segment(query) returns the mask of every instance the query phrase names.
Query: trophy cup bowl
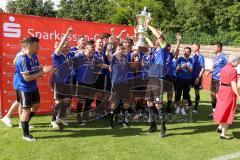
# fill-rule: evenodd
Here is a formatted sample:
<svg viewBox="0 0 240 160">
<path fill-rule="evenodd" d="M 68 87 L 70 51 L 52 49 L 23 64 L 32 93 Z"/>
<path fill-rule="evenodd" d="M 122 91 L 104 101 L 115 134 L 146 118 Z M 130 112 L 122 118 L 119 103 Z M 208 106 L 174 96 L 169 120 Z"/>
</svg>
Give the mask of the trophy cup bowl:
<svg viewBox="0 0 240 160">
<path fill-rule="evenodd" d="M 145 37 L 144 37 L 147 32 L 147 26 L 145 24 L 146 19 L 149 18 L 150 13 L 147 12 L 147 8 L 145 6 L 144 9 L 141 13 L 142 14 L 137 14 L 136 17 L 137 24 L 136 29 L 138 42 L 137 40 L 136 45 L 141 51 L 146 51 L 147 49 L 147 45 L 145 41 Z"/>
<path fill-rule="evenodd" d="M 142 15 L 143 14 L 138 14 L 137 16 L 136 14 L 137 25 L 138 23 L 137 28 L 137 32 L 138 34 L 143 33 L 147 32 L 146 31 L 146 29 L 144 25 L 146 24 L 144 24 L 145 22 L 146 16 Z"/>
</svg>

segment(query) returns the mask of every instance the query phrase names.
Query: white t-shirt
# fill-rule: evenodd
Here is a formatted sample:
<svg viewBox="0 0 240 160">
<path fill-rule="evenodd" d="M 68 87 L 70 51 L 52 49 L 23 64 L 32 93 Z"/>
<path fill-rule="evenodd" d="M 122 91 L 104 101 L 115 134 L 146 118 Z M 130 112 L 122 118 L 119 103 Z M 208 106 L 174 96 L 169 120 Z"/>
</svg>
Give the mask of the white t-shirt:
<svg viewBox="0 0 240 160">
<path fill-rule="evenodd" d="M 239 64 L 236 68 L 237 70 L 237 74 L 240 74 L 240 66 Z"/>
</svg>

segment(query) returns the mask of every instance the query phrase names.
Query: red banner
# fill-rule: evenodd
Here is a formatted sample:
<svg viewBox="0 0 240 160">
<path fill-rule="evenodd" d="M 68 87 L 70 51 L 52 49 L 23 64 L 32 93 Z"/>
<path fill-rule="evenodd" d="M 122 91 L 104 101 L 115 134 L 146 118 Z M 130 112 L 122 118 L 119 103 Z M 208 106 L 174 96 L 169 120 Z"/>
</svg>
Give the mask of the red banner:
<svg viewBox="0 0 240 160">
<path fill-rule="evenodd" d="M 3 117 L 7 112 L 12 103 L 16 100 L 16 94 L 13 88 L 13 76 L 15 71 L 15 67 L 12 62 L 17 52 L 19 52 L 21 48 L 20 45 L 20 40 L 25 37 L 34 36 L 40 38 L 40 50 L 38 54 L 39 61 L 41 65 L 48 64 L 52 64 L 52 60 L 51 55 L 53 52 L 54 43 L 61 40 L 61 38 L 65 33 L 68 27 L 72 26 L 74 30 L 73 34 L 69 35 L 69 40 L 72 46 L 75 46 L 78 35 L 84 35 L 87 40 L 92 39 L 98 38 L 101 34 L 106 33 L 111 33 L 111 28 L 115 28 L 115 34 L 118 35 L 123 29 L 127 30 L 127 34 L 133 35 L 133 27 L 110 24 L 97 23 L 82 21 L 71 20 L 52 18 L 41 17 L 10 14 L 4 13 L 0 13 L 0 29 L 2 32 L 0 35 L 0 83 L 1 87 L 0 92 L 0 98 L 1 112 Z M 40 93 L 41 101 L 41 105 L 39 113 L 50 113 L 53 101 L 53 96 L 48 82 L 49 76 L 44 76 L 42 80 L 38 80 L 38 85 Z"/>
</svg>

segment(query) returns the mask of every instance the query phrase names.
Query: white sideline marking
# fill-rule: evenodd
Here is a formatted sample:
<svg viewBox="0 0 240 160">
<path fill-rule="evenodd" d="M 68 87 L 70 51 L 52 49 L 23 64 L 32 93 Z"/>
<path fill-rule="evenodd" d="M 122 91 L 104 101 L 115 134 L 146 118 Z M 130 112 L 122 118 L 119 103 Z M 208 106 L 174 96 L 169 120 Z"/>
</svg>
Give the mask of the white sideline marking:
<svg viewBox="0 0 240 160">
<path fill-rule="evenodd" d="M 214 158 L 210 160 L 230 160 L 235 159 L 240 157 L 240 152 L 235 152 L 237 153 L 234 153 L 220 157 Z"/>
</svg>

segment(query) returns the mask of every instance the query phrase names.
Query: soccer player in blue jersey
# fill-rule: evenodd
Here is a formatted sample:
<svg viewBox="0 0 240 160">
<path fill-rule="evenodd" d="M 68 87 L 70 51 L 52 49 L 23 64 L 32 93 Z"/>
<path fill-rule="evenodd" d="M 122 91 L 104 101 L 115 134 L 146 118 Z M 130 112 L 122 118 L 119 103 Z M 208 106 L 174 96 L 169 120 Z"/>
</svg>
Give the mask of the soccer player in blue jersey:
<svg viewBox="0 0 240 160">
<path fill-rule="evenodd" d="M 218 91 L 220 78 L 220 72 L 223 67 L 227 64 L 227 59 L 225 55 L 225 54 L 222 53 L 222 48 L 223 44 L 221 42 L 217 42 L 214 46 L 214 51 L 215 55 L 213 57 L 212 61 L 213 65 L 211 70 L 209 71 L 213 74 L 212 75 L 211 92 L 212 106 L 213 109 L 211 114 L 209 114 L 209 118 L 213 118 L 213 114 L 215 110 L 216 102 L 217 104 L 217 99 L 216 95 Z"/>
<path fill-rule="evenodd" d="M 176 77 L 177 77 L 176 84 L 176 98 L 177 108 L 175 112 L 177 114 L 179 114 L 181 112 L 182 115 L 186 115 L 185 108 L 184 110 L 185 105 L 189 98 L 189 94 L 191 85 L 192 74 L 193 70 L 193 61 L 191 57 L 190 59 L 191 49 L 190 47 L 185 47 L 184 50 L 184 55 L 183 57 L 179 57 L 177 61 L 176 62 L 176 72 L 177 70 Z M 181 105 L 181 99 L 183 93 L 183 98 L 182 102 L 183 102 Z"/>
<path fill-rule="evenodd" d="M 166 54 L 165 61 L 164 65 L 169 69 L 168 73 L 167 71 L 163 78 L 164 82 L 164 92 L 167 92 L 167 97 L 168 103 L 167 101 L 166 111 L 170 113 L 171 111 L 172 113 L 171 106 L 173 97 L 174 85 L 174 73 L 175 69 L 173 61 L 175 55 L 178 54 L 181 41 L 182 36 L 181 35 L 179 32 L 176 36 L 177 42 L 176 48 L 173 50 L 171 50 L 171 45 L 169 44 L 168 43 L 166 47 L 168 54 Z M 155 46 L 149 38 L 146 38 L 146 40 L 151 48 L 152 48 L 153 52 L 157 52 L 160 49 L 158 41 L 156 41 L 156 45 Z"/>
<path fill-rule="evenodd" d="M 123 53 L 125 53 L 125 49 L 123 45 L 121 43 L 119 46 L 118 44 L 116 51 L 113 56 L 111 60 L 111 65 L 110 69 L 111 73 L 111 80 L 112 84 L 111 93 L 109 100 L 111 105 L 110 120 L 109 127 L 113 128 L 114 124 L 114 120 L 113 122 L 115 112 L 117 107 L 117 103 L 119 100 L 119 99 L 123 102 L 123 106 L 122 121 L 122 126 L 127 128 L 128 124 L 125 120 L 125 111 L 128 110 L 129 106 L 129 101 L 128 103 L 129 95 L 129 88 L 128 84 L 127 73 L 129 72 L 128 61 L 126 54 Z"/>
<path fill-rule="evenodd" d="M 194 87 L 195 93 L 195 104 L 194 108 L 193 113 L 197 113 L 197 111 L 200 99 L 200 95 L 199 91 L 201 87 L 201 83 L 203 74 L 205 69 L 205 61 L 204 57 L 200 52 L 200 44 L 196 44 L 196 43 L 192 46 L 194 54 L 192 58 L 193 58 L 193 66 L 192 83 L 192 87 Z"/>
<path fill-rule="evenodd" d="M 98 59 L 98 61 L 102 64 L 100 65 L 96 65 L 98 66 L 102 69 L 97 73 L 97 77 L 95 85 L 96 89 L 97 89 L 96 94 L 97 98 L 96 102 L 96 106 L 100 105 L 101 104 L 101 100 L 100 100 L 103 96 L 103 92 L 101 91 L 110 91 L 111 89 L 111 82 L 109 69 L 110 63 L 107 56 L 106 56 L 105 52 L 103 48 L 103 40 L 102 38 L 98 38 L 95 43 L 95 52 L 94 57 Z M 97 91 L 100 90 L 99 92 Z"/>
<path fill-rule="evenodd" d="M 172 103 L 174 87 L 173 86 L 173 80 L 174 66 L 173 61 L 174 57 L 177 53 L 179 49 L 181 42 L 182 37 L 180 33 L 177 33 L 176 38 L 177 39 L 177 43 L 176 47 L 172 52 L 171 49 L 171 45 L 168 44 L 167 46 L 168 52 L 167 56 L 165 58 L 165 64 L 166 66 L 169 70 L 163 78 L 164 80 L 164 87 L 165 85 L 164 91 L 167 92 L 167 102 L 166 111 L 169 113 L 173 112 L 172 111 L 171 107 Z"/>
<path fill-rule="evenodd" d="M 74 51 L 76 53 L 80 53 L 84 54 L 86 47 L 86 40 L 85 36 L 82 35 L 78 37 L 77 42 L 77 46 L 71 48 L 71 51 Z M 78 113 L 82 111 L 82 104 L 83 104 L 79 98 L 80 101 L 78 101 L 76 106 L 77 110 Z M 79 124 L 83 126 L 86 124 L 82 122 L 82 123 Z M 87 108 L 84 108 L 85 111 Z"/>
<path fill-rule="evenodd" d="M 157 31 L 154 27 L 150 26 L 150 20 L 147 20 L 146 25 L 147 23 L 148 30 L 149 28 L 156 37 L 160 46 L 160 49 L 154 54 L 153 55 L 151 62 L 149 66 L 149 70 L 148 74 L 149 80 L 148 82 L 146 95 L 147 105 L 149 109 L 150 121 L 150 125 L 149 132 L 153 132 L 157 130 L 155 114 L 154 115 L 154 110 L 157 109 L 161 124 L 160 137 L 165 137 L 166 128 L 165 123 L 165 114 L 163 108 L 162 102 L 163 90 L 163 78 L 169 70 L 168 69 L 165 65 L 166 60 L 166 56 L 170 53 L 169 52 L 166 47 L 166 43 L 164 38 L 162 35 L 162 33 Z"/>
<path fill-rule="evenodd" d="M 31 118 L 34 114 L 39 108 L 40 104 L 40 98 L 36 80 L 38 78 L 45 74 L 55 71 L 55 70 L 52 66 L 48 66 L 46 65 L 42 68 L 40 67 L 37 56 L 36 54 L 39 49 L 39 44 L 38 46 L 39 39 L 36 37 L 30 37 L 25 40 L 25 43 L 24 54 L 20 55 L 16 62 L 16 72 L 18 81 L 17 86 L 17 100 L 22 108 L 22 113 L 20 119 L 22 125 L 23 133 L 23 139 L 27 141 L 33 141 L 37 140 L 29 133 L 29 122 Z M 32 111 L 31 113 L 31 109 L 32 107 Z"/>
<path fill-rule="evenodd" d="M 13 102 L 10 108 L 7 113 L 1 120 L 5 125 L 9 127 L 13 127 L 11 119 L 11 117 L 15 110 L 18 108 L 19 118 L 21 114 L 21 107 L 19 107 L 19 102 L 18 104 L 17 100 Z M 13 65 L 17 64 L 16 63 L 17 58 L 18 60 L 19 55 L 23 54 L 24 50 L 25 40 L 26 39 L 21 40 L 20 44 L 21 46 L 21 50 L 18 52 L 13 60 Z M 14 90 L 17 90 L 17 85 L 16 72 L 15 72 L 13 80 L 13 86 Z M 19 128 L 21 128 L 21 123 L 19 123 Z"/>
<path fill-rule="evenodd" d="M 94 99 L 93 99 L 95 92 L 95 85 L 97 73 L 101 72 L 101 67 L 99 70 L 99 64 L 100 66 L 102 61 L 99 62 L 99 59 L 94 55 L 95 53 L 95 48 L 94 41 L 91 40 L 87 42 L 86 46 L 86 50 L 82 53 L 78 53 L 75 57 L 79 60 L 78 66 L 75 71 L 75 76 L 77 88 L 76 91 L 76 96 L 78 96 L 80 104 L 78 105 L 77 112 L 77 119 L 79 124 L 80 122 L 80 125 L 84 125 L 82 119 L 82 113 L 81 115 L 83 105 L 85 106 L 84 112 L 85 111 L 89 110 Z M 85 104 L 82 103 L 84 103 L 85 100 Z"/>
<path fill-rule="evenodd" d="M 51 124 L 55 129 L 59 129 L 59 127 L 58 123 L 62 123 L 63 125 L 67 125 L 69 124 L 65 121 L 66 115 L 66 111 L 67 109 L 70 105 L 71 99 L 71 95 L 69 94 L 71 79 L 71 75 L 67 77 L 65 79 L 57 77 L 56 72 L 54 75 L 53 73 L 54 93 L 54 103 L 52 115 L 52 120 Z M 64 63 L 65 63 L 75 56 L 75 52 L 71 51 L 70 43 L 67 41 L 69 34 L 71 34 L 73 30 L 70 26 L 59 44 L 58 45 L 53 54 L 53 62 L 54 66 L 58 69 L 66 69 Z M 66 67 L 70 68 L 72 66 L 67 65 Z M 62 91 L 59 91 L 60 88 L 65 88 L 60 90 Z"/>
<path fill-rule="evenodd" d="M 134 104 L 134 108 L 137 110 L 143 109 L 145 108 L 145 104 L 144 95 L 142 95 L 146 89 L 144 88 L 145 84 L 144 75 L 144 69 L 141 65 L 142 62 L 144 61 L 145 55 L 142 51 L 140 51 L 138 47 L 134 46 L 133 48 L 133 40 L 129 38 L 126 38 L 124 45 L 126 49 L 127 58 L 130 65 L 131 70 L 128 73 L 128 75 L 129 87 L 132 92 L 130 94 L 130 103 L 131 105 Z"/>
<path fill-rule="evenodd" d="M 176 64 L 179 54 L 179 49 L 175 51 L 175 55 L 172 61 L 172 65 L 173 69 L 172 67 L 173 71 L 173 76 L 172 74 L 173 78 L 173 82 L 174 92 L 175 93 L 174 96 L 174 107 L 177 108 L 176 99 L 176 87 L 177 75 L 176 66 L 177 68 Z"/>
</svg>

